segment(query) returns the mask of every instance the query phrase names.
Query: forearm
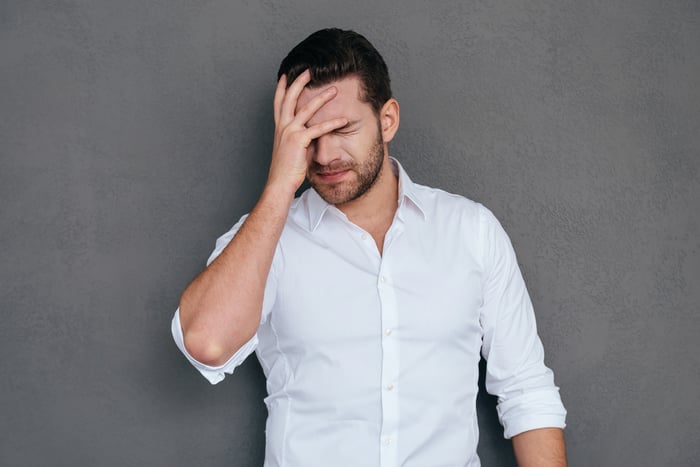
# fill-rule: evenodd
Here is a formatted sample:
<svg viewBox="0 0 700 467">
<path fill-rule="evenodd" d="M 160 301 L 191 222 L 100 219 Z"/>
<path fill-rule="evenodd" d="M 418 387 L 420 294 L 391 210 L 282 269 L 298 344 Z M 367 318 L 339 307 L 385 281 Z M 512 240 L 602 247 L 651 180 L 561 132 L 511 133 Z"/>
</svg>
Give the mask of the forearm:
<svg viewBox="0 0 700 467">
<path fill-rule="evenodd" d="M 517 461 L 519 467 L 566 467 L 567 465 L 565 444 L 563 430 L 559 428 L 543 428 L 528 431 L 518 434 L 512 438 L 513 447 Z"/>
<path fill-rule="evenodd" d="M 180 301 L 180 317 L 186 350 L 196 359 L 203 363 L 214 366 L 222 364 L 253 336 L 259 324 L 265 287 L 277 244 L 281 235 L 294 194 L 268 185 L 256 205 L 230 243 L 222 252 L 185 290 Z"/>
</svg>

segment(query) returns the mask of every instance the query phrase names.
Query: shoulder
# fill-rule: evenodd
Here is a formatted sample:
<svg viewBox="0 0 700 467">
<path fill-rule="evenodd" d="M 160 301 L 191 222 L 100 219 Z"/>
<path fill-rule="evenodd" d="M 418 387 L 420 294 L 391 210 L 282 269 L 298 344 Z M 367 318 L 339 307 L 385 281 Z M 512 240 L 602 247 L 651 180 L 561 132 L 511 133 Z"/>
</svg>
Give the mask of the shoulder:
<svg viewBox="0 0 700 467">
<path fill-rule="evenodd" d="M 414 184 L 413 193 L 425 215 L 426 223 L 432 231 L 437 232 L 445 242 L 448 238 L 457 237 L 474 249 L 474 257 L 481 257 L 495 248 L 499 250 L 509 243 L 508 237 L 501 224 L 492 211 L 481 203 L 461 195 L 448 192 L 444 190 L 417 184 Z"/>
<path fill-rule="evenodd" d="M 426 216 L 436 221 L 452 219 L 458 219 L 461 221 L 468 221 L 479 223 L 481 218 L 485 216 L 492 215 L 488 209 L 481 203 L 461 195 L 449 192 L 442 189 L 413 183 L 413 193 L 421 208 L 424 209 Z"/>
</svg>

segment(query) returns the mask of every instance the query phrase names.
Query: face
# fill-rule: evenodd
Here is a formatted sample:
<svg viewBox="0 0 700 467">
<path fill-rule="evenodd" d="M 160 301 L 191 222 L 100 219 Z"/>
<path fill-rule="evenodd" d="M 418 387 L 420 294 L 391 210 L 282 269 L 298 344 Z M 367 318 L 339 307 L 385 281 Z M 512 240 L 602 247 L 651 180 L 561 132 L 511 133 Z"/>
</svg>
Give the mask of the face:
<svg viewBox="0 0 700 467">
<path fill-rule="evenodd" d="M 344 116 L 350 122 L 344 127 L 324 135 L 312 142 L 308 149 L 309 165 L 307 176 L 310 183 L 323 199 L 330 204 L 339 205 L 355 200 L 372 188 L 379 178 L 385 157 L 384 144 L 379 121 L 370 104 L 360 100 L 360 80 L 355 77 L 350 77 L 316 88 L 308 88 L 303 91 L 298 100 L 297 109 L 299 109 L 315 95 L 332 85 L 338 89 L 337 95 L 325 105 L 307 122 L 308 126 L 327 120 Z"/>
</svg>

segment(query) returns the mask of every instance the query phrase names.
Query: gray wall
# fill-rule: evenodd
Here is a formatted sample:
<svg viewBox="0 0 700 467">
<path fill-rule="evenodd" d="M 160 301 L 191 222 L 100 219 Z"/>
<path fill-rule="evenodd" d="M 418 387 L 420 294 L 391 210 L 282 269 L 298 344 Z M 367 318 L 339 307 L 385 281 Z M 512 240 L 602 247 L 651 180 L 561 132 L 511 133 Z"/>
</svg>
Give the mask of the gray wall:
<svg viewBox="0 0 700 467">
<path fill-rule="evenodd" d="M 271 145 L 271 103 L 277 65 L 289 48 L 315 29 L 332 25 L 357 29 L 367 35 L 386 57 L 402 112 L 402 126 L 391 148 L 415 180 L 478 199 L 493 210 L 510 233 L 537 310 L 541 337 L 569 413 L 567 435 L 571 465 L 630 466 L 700 466 L 700 317 L 700 4 L 695 1 L 554 1 L 441 2 L 199 1 L 3 1 L 0 7 L 0 464 L 10 466 L 260 466 L 263 458 L 264 380 L 253 358 L 234 377 L 213 388 L 189 366 L 170 340 L 169 323 L 181 291 L 202 267 L 216 237 L 252 206 L 264 182 Z M 511 445 L 503 440 L 489 396 L 480 399 L 481 451 L 485 465 L 513 466 Z"/>
</svg>

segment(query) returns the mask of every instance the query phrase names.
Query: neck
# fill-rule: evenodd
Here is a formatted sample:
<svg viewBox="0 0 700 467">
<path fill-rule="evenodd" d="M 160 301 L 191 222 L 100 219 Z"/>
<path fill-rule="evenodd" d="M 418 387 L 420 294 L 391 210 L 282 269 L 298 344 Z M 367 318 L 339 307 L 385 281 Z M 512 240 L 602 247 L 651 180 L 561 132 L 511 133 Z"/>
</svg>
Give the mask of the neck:
<svg viewBox="0 0 700 467">
<path fill-rule="evenodd" d="M 389 227 L 392 221 L 398 206 L 398 179 L 391 167 L 386 150 L 384 160 L 376 181 L 369 190 L 360 197 L 352 201 L 336 206 L 347 216 L 350 221 L 369 232 L 384 234 Z"/>
</svg>

